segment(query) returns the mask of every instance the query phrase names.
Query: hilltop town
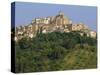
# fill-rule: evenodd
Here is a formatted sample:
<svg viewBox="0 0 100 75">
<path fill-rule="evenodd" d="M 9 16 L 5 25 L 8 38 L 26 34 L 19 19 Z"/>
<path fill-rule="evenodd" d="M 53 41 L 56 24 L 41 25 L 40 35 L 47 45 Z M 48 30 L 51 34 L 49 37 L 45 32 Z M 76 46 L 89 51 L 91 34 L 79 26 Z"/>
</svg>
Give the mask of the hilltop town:
<svg viewBox="0 0 100 75">
<path fill-rule="evenodd" d="M 87 27 L 88 26 L 82 23 L 74 24 L 69 18 L 65 16 L 63 12 L 59 12 L 56 16 L 41 18 L 37 18 L 33 19 L 31 23 L 29 25 L 23 26 L 19 26 L 15 28 L 15 41 L 17 41 L 22 38 L 24 37 L 31 38 L 35 37 L 37 34 L 38 33 L 44 33 L 42 34 L 50 33 L 55 31 L 58 32 L 63 32 L 61 33 L 65 32 L 67 33 L 70 32 L 75 31 L 79 31 L 81 36 L 83 36 L 85 32 L 86 36 L 90 37 L 95 38 L 97 34 L 95 31 L 91 30 Z"/>
</svg>

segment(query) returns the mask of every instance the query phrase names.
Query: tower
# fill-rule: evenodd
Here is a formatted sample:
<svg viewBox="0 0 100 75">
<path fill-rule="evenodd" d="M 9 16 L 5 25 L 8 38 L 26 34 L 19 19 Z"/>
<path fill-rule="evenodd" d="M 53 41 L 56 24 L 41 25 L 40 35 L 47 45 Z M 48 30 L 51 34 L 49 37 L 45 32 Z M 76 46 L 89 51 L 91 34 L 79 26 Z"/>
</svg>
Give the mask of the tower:
<svg viewBox="0 0 100 75">
<path fill-rule="evenodd" d="M 63 15 L 65 14 L 61 11 L 59 11 L 59 15 L 65 16 Z"/>
</svg>

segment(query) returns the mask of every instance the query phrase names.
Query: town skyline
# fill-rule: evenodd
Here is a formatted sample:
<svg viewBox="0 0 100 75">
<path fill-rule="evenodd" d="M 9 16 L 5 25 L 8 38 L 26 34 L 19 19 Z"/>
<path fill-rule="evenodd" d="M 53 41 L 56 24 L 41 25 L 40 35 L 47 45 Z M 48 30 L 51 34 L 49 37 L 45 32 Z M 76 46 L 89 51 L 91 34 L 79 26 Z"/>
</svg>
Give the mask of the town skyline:
<svg viewBox="0 0 100 75">
<path fill-rule="evenodd" d="M 96 12 L 97 8 L 96 7 L 82 6 L 66 5 L 56 4 L 52 4 L 36 3 L 31 3 L 21 2 L 17 2 L 16 4 L 16 8 L 15 10 L 16 12 L 15 17 L 16 15 L 15 20 L 15 26 L 18 26 L 27 25 L 31 23 L 33 19 L 38 18 L 44 18 L 49 16 L 53 17 L 51 16 L 54 16 L 60 11 L 64 12 L 65 16 L 69 18 L 71 20 L 72 20 L 73 23 L 78 24 L 76 23 L 81 23 L 85 24 L 91 29 L 95 31 L 97 31 L 97 10 Z M 84 12 L 85 11 L 87 12 Z"/>
<path fill-rule="evenodd" d="M 87 37 L 96 38 L 96 34 L 97 35 L 95 31 L 94 31 L 87 27 L 89 26 L 86 25 L 81 23 L 75 24 L 73 24 L 72 20 L 71 20 L 65 16 L 63 12 L 58 12 L 60 13 L 56 15 L 51 17 L 41 18 L 35 18 L 31 23 L 31 24 L 24 26 L 19 26 L 15 28 L 15 33 L 16 31 L 15 36 L 15 41 L 19 41 L 18 40 L 23 38 L 24 37 L 31 38 L 35 37 L 39 34 L 43 33 L 44 34 L 55 32 L 59 32 L 63 33 L 63 32 L 67 33 L 75 31 L 75 32 L 79 32 L 79 33 L 82 37 L 85 33 Z"/>
</svg>

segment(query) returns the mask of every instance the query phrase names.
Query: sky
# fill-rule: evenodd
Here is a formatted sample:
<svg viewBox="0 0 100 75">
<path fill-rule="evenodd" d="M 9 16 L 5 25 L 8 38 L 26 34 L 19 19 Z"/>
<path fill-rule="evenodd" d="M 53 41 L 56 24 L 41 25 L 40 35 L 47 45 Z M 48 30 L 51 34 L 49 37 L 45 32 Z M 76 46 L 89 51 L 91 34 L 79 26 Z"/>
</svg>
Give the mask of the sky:
<svg viewBox="0 0 100 75">
<path fill-rule="evenodd" d="M 76 24 L 78 23 L 82 23 L 86 24 L 89 28 L 95 31 L 97 31 L 97 7 L 93 6 L 84 6 L 70 5 L 54 4 L 49 4 L 39 3 L 23 2 L 16 2 L 15 5 L 15 25 L 18 26 L 23 25 L 27 25 L 31 23 L 33 19 L 41 17 L 55 16 L 60 12 L 58 11 L 62 11 L 66 17 L 68 17 L 71 21 L 72 19 L 72 22 Z"/>
</svg>

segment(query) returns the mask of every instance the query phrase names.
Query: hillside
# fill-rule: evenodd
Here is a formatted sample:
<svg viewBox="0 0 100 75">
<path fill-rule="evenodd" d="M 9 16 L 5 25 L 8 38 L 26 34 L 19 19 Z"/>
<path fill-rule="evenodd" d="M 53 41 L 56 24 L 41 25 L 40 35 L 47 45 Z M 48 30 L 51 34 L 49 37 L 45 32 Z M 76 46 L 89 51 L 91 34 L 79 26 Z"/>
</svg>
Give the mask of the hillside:
<svg viewBox="0 0 100 75">
<path fill-rule="evenodd" d="M 81 69 L 96 68 L 97 66 L 97 39 L 95 38 L 88 37 L 84 34 L 83 36 L 80 36 L 79 32 L 71 32 L 67 33 L 55 32 L 51 32 L 53 33 L 41 34 L 43 33 L 37 34 L 37 36 L 31 39 L 23 38 L 17 42 L 16 43 L 16 63 L 15 68 L 16 66 L 16 72 L 29 72 L 49 71 L 63 70 L 76 69 Z"/>
</svg>

